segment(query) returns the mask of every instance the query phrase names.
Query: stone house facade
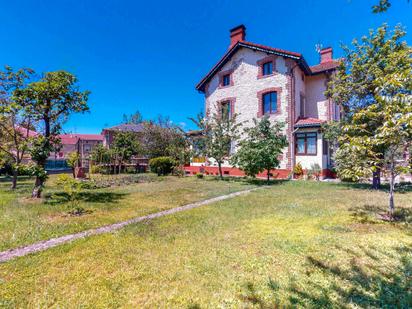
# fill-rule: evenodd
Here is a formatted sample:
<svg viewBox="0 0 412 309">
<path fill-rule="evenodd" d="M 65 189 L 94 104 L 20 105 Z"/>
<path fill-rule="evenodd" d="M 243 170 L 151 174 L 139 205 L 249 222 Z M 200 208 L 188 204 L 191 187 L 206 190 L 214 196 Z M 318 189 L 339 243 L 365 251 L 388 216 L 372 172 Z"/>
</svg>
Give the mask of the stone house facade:
<svg viewBox="0 0 412 309">
<path fill-rule="evenodd" d="M 292 172 L 294 166 L 300 163 L 304 169 L 309 169 L 315 163 L 321 167 L 323 176 L 330 176 L 331 156 L 330 150 L 321 133 L 321 124 L 327 121 L 340 119 L 340 111 L 337 105 L 325 97 L 324 93 L 329 79 L 339 65 L 339 61 L 332 58 L 332 48 L 325 48 L 320 51 L 320 62 L 316 65 L 309 67 L 302 54 L 253 43 L 246 41 L 246 28 L 242 25 L 231 30 L 229 50 L 198 84 L 195 89 L 205 94 L 205 115 L 224 109 L 230 114 L 237 113 L 239 121 L 244 122 L 244 126 L 251 125 L 253 117 L 258 119 L 267 114 L 272 122 L 285 122 L 284 133 L 288 137 L 289 146 L 284 149 L 280 166 L 277 170 L 272 172 L 274 177 L 285 178 Z M 193 162 L 186 170 L 188 174 L 203 171 L 213 174 L 217 173 L 217 167 L 212 158 L 204 162 Z M 224 174 L 238 176 L 243 175 L 242 171 L 225 162 L 224 167 Z M 236 152 L 236 145 L 231 149 Z"/>
</svg>

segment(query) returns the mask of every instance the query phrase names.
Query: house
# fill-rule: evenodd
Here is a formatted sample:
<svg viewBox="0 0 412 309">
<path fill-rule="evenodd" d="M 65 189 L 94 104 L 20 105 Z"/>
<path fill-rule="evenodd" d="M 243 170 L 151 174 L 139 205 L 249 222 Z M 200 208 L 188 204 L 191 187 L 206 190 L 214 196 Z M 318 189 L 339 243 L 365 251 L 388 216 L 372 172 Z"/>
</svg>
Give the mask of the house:
<svg viewBox="0 0 412 309">
<path fill-rule="evenodd" d="M 144 128 L 143 124 L 139 123 L 140 124 L 122 124 L 118 125 L 108 128 L 104 128 L 101 133 L 102 136 L 104 136 L 104 140 L 103 142 L 104 146 L 110 148 L 110 146 L 113 142 L 115 136 L 117 132 L 133 132 L 139 135 L 143 132 Z"/>
<path fill-rule="evenodd" d="M 331 176 L 331 152 L 327 142 L 322 138 L 321 125 L 328 121 L 340 119 L 340 109 L 335 103 L 325 97 L 324 93 L 329 79 L 339 65 L 339 61 L 334 59 L 332 48 L 325 48 L 320 51 L 320 60 L 318 64 L 310 66 L 301 53 L 294 52 L 253 43 L 246 40 L 246 27 L 241 25 L 230 30 L 230 43 L 227 51 L 197 85 L 196 89 L 205 95 L 205 115 L 224 110 L 230 115 L 234 113 L 239 114 L 238 121 L 246 122 L 246 126 L 252 124 L 252 119 L 268 115 L 272 122 L 281 121 L 285 123 L 284 133 L 287 137 L 289 145 L 284 151 L 281 160 L 280 168 L 272 172 L 273 177 L 285 178 L 291 174 L 295 165 L 300 163 L 304 169 L 309 169 L 314 164 L 318 164 L 322 169 L 322 176 Z M 212 174 L 217 174 L 217 164 L 210 158 L 205 162 L 193 162 L 185 168 L 187 173 L 195 173 L 202 171 Z M 240 176 L 244 173 L 226 162 L 222 168 L 226 175 Z M 236 152 L 236 145 L 231 149 Z"/>
<path fill-rule="evenodd" d="M 46 170 L 64 170 L 69 169 L 67 162 L 68 155 L 73 152 L 77 152 L 80 156 L 80 160 L 79 165 L 82 167 L 88 168 L 89 164 L 89 157 L 94 147 L 98 145 L 103 143 L 104 137 L 98 134 L 62 134 L 58 136 L 61 142 L 61 146 L 59 150 L 51 154 L 50 155 L 46 163 Z"/>
</svg>

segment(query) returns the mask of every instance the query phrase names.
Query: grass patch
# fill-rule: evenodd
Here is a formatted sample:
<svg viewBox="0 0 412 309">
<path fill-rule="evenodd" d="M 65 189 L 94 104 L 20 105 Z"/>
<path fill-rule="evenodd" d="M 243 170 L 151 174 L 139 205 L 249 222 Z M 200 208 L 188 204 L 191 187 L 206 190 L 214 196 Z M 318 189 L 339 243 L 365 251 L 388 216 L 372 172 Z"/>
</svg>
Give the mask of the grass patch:
<svg viewBox="0 0 412 309">
<path fill-rule="evenodd" d="M 44 200 L 33 200 L 29 198 L 33 183 L 33 179 L 25 178 L 20 181 L 15 192 L 9 190 L 10 183 L 6 181 L 0 181 L 0 251 L 46 239 L 105 225 L 183 205 L 193 202 L 249 188 L 254 186 L 246 182 L 238 181 L 217 181 L 212 178 L 208 178 L 200 180 L 193 177 L 180 178 L 174 177 L 159 177 L 148 174 L 139 175 L 125 175 L 105 177 L 99 177 L 95 183 L 114 184 L 111 188 L 89 189 L 82 190 L 79 195 L 79 206 L 85 211 L 80 216 L 69 216 L 68 197 L 55 183 L 57 176 L 53 174 L 48 182 L 44 192 Z"/>
<path fill-rule="evenodd" d="M 185 212 L 130 226 L 118 232 L 84 239 L 34 255 L 21 258 L 0 265 L 0 298 L 7 307 L 82 307 L 105 308 L 117 307 L 226 308 L 274 308 L 279 307 L 338 308 L 407 308 L 412 306 L 412 233 L 408 222 L 373 222 L 374 213 L 386 207 L 386 194 L 332 183 L 294 181 L 282 183 L 235 198 Z M 411 209 L 412 193 L 407 192 L 396 196 L 399 209 Z M 362 208 L 368 205 L 370 220 L 363 221 L 353 215 L 356 207 Z M 195 176 L 187 181 L 197 181 Z"/>
</svg>

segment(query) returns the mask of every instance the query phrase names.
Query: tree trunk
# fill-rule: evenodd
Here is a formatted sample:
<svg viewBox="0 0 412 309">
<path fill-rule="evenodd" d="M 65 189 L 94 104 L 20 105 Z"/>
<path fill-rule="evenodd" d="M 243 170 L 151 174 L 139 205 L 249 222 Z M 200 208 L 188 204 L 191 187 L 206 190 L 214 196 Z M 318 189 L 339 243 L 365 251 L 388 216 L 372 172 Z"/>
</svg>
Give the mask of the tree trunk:
<svg viewBox="0 0 412 309">
<path fill-rule="evenodd" d="M 394 200 L 394 190 L 395 180 L 395 176 L 393 168 L 393 163 L 391 167 L 390 184 L 389 201 L 389 213 L 392 219 L 395 207 Z"/>
<path fill-rule="evenodd" d="M 267 183 L 271 182 L 270 181 L 270 169 L 267 169 Z"/>
<path fill-rule="evenodd" d="M 32 192 L 32 198 L 40 198 L 43 186 L 43 181 L 37 176 L 36 175 L 35 185 Z"/>
<path fill-rule="evenodd" d="M 76 168 L 72 168 L 72 172 L 73 178 L 76 178 L 75 169 Z"/>
<path fill-rule="evenodd" d="M 17 179 L 18 173 L 17 169 L 14 168 L 13 171 L 12 180 L 12 184 L 11 189 L 14 190 L 16 189 L 17 185 Z"/>
<path fill-rule="evenodd" d="M 373 178 L 372 189 L 377 190 L 379 190 L 381 185 L 381 170 L 379 167 L 377 170 L 373 172 Z"/>
<path fill-rule="evenodd" d="M 222 162 L 218 161 L 218 167 L 220 179 L 223 180 L 223 174 L 222 170 L 221 163 Z"/>
</svg>

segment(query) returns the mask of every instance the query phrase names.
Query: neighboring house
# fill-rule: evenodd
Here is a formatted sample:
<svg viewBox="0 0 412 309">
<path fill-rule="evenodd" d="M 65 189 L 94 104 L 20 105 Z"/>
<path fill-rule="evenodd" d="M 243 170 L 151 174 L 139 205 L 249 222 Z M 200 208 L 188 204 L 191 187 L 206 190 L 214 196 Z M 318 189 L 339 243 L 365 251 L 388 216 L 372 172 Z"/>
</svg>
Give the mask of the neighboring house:
<svg viewBox="0 0 412 309">
<path fill-rule="evenodd" d="M 320 128 L 322 124 L 327 121 L 340 119 L 340 111 L 337 105 L 325 97 L 324 93 L 328 81 L 339 64 L 338 60 L 333 59 L 332 48 L 325 48 L 320 51 L 320 62 L 313 66 L 309 66 L 302 54 L 253 43 L 246 41 L 246 28 L 242 25 L 230 30 L 230 42 L 229 49 L 211 70 L 197 85 L 196 89 L 205 94 L 205 114 L 209 115 L 217 109 L 221 112 L 224 108 L 230 115 L 234 113 L 239 114 L 238 121 L 246 122 L 246 126 L 252 124 L 252 119 L 268 115 L 272 122 L 281 121 L 285 123 L 284 133 L 287 137 L 289 145 L 285 150 L 281 158 L 280 168 L 272 173 L 274 177 L 285 178 L 293 171 L 293 167 L 299 162 L 304 169 L 309 169 L 311 165 L 317 163 L 322 169 L 322 176 L 330 176 L 331 153 L 327 143 L 323 138 Z M 187 173 L 195 173 L 201 171 L 217 174 L 217 164 L 211 159 L 204 163 L 200 162 L 194 162 L 186 168 Z M 225 162 L 223 170 L 226 175 L 240 176 L 244 173 Z M 235 144 L 231 151 L 236 151 Z"/>
<path fill-rule="evenodd" d="M 116 133 L 121 132 L 133 132 L 139 135 L 143 132 L 144 129 L 143 124 L 138 123 L 140 124 L 122 124 L 118 125 L 108 128 L 104 128 L 101 133 L 102 136 L 104 136 L 104 140 L 103 142 L 104 146 L 110 148 L 110 146 L 113 142 Z"/>
<path fill-rule="evenodd" d="M 88 168 L 89 164 L 89 158 L 90 154 L 95 146 L 103 143 L 104 137 L 98 134 L 63 134 L 59 136 L 61 143 L 61 147 L 58 151 L 51 154 L 48 159 L 46 165 L 46 170 L 64 170 L 69 168 L 66 161 L 70 153 L 75 152 L 79 153 L 80 157 L 80 166 L 83 167 Z"/>
</svg>

